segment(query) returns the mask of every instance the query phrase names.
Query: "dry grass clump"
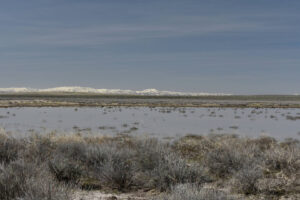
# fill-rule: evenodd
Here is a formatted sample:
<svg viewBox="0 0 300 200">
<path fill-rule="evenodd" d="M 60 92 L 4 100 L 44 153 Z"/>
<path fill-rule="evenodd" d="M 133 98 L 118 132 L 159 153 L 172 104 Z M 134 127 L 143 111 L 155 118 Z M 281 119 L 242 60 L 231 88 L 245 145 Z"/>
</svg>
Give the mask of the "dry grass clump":
<svg viewBox="0 0 300 200">
<path fill-rule="evenodd" d="M 79 163 L 73 161 L 63 156 L 63 155 L 58 154 L 51 159 L 48 162 L 49 171 L 53 174 L 58 181 L 62 181 L 66 183 L 75 182 L 76 184 L 82 174 L 82 168 L 80 164 L 79 166 Z"/>
<path fill-rule="evenodd" d="M 206 154 L 203 160 L 204 165 L 209 169 L 210 173 L 217 177 L 218 178 L 226 178 L 231 175 L 235 173 L 243 167 L 243 164 L 248 161 L 246 161 L 247 157 L 244 156 L 242 152 L 237 151 L 233 151 L 231 146 L 227 145 L 226 145 L 213 149 Z"/>
<path fill-rule="evenodd" d="M 0 135 L 0 162 L 8 163 L 9 162 L 17 159 L 18 153 L 20 150 L 24 148 L 24 147 L 20 141 L 13 138 L 10 138 L 4 135 Z"/>
<path fill-rule="evenodd" d="M 135 173 L 139 171 L 134 161 L 134 157 L 135 155 L 132 149 L 124 147 L 125 148 L 121 148 L 117 145 L 113 143 L 109 144 L 95 145 L 92 150 L 91 148 L 87 153 L 86 161 L 92 164 L 89 167 L 92 173 L 91 176 L 99 180 L 103 186 L 111 188 L 120 190 L 120 191 L 128 189 L 135 185 Z"/>
<path fill-rule="evenodd" d="M 207 176 L 207 175 L 200 165 L 194 164 L 187 165 L 186 161 L 173 154 L 169 154 L 161 159 L 162 160 L 159 160 L 158 164 L 151 172 L 152 182 L 153 180 L 155 184 L 157 188 L 158 188 L 162 191 L 164 191 L 177 184 L 189 183 L 200 184 L 200 185 L 204 183 L 212 181 L 211 180 L 209 176 Z"/>
<path fill-rule="evenodd" d="M 247 195 L 251 194 L 254 195 L 259 193 L 259 189 L 257 186 L 257 181 L 262 178 L 263 178 L 263 173 L 262 169 L 257 166 L 253 165 L 246 165 L 238 171 L 233 176 L 232 186 L 232 190 L 238 192 L 238 193 L 242 193 Z"/>
<path fill-rule="evenodd" d="M 137 151 L 137 156 L 140 169 L 149 178 L 145 186 L 147 187 L 160 189 L 162 191 L 168 190 L 172 186 L 178 184 L 189 183 L 202 184 L 206 182 L 210 182 L 210 178 L 207 174 L 198 163 L 191 163 L 189 164 L 185 158 L 177 155 L 169 144 L 164 144 L 154 139 L 149 139 L 147 140 L 143 140 L 138 142 L 136 147 Z"/>
</svg>

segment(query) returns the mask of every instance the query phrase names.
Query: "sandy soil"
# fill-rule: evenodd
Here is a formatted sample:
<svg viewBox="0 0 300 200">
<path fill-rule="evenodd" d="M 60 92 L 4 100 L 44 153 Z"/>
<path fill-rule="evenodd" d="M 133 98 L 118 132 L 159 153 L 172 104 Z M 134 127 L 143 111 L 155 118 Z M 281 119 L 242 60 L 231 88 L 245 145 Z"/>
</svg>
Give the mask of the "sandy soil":
<svg viewBox="0 0 300 200">
<path fill-rule="evenodd" d="M 77 191 L 74 193 L 73 200 L 142 200 L 151 199 L 151 195 L 152 196 L 154 195 L 150 192 L 145 193 L 130 193 L 114 194 L 110 194 L 99 191 Z"/>
</svg>

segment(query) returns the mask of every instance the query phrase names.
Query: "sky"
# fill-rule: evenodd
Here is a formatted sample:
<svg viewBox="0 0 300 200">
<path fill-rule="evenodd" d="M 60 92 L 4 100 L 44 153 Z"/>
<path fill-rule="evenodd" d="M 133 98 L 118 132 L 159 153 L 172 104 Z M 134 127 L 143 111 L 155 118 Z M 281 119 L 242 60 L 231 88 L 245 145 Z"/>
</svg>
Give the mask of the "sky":
<svg viewBox="0 0 300 200">
<path fill-rule="evenodd" d="M 300 92 L 300 0 L 294 0 L 148 0 L 0 0 L 0 88 L 15 87 L 47 88 L 62 86 L 80 86 L 98 88 L 143 90 L 149 88 L 188 92 L 203 92 L 241 94 L 295 94 Z"/>
</svg>

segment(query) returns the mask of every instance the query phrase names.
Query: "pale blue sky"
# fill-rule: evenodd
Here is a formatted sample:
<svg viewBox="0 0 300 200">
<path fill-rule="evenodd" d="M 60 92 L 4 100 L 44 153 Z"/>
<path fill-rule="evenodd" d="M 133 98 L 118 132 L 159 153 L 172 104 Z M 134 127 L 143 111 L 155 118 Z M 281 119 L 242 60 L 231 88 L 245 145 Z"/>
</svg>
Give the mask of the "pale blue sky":
<svg viewBox="0 0 300 200">
<path fill-rule="evenodd" d="M 98 88 L 115 88 L 139 90 L 149 88 L 193 92 L 219 92 L 239 94 L 287 94 L 300 93 L 300 0 L 294 0 L 167 0 L 9 0 L 2 0 L 0 4 L 0 87 L 24 87 L 43 88 L 61 86 L 82 86 Z"/>
</svg>

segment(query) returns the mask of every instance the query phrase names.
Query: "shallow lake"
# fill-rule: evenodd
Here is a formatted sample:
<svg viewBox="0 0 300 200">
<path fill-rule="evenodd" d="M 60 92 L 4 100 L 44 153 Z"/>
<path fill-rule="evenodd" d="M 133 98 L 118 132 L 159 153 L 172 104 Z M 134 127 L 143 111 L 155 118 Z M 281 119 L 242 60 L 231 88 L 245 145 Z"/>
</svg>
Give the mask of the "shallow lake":
<svg viewBox="0 0 300 200">
<path fill-rule="evenodd" d="M 300 109 L 254 109 L 250 108 L 244 109 L 222 108 L 159 108 L 137 107 L 115 107 L 109 108 L 83 107 L 77 108 L 61 107 L 55 108 L 0 108 L 0 129 L 20 135 L 34 132 L 43 133 L 48 133 L 54 131 L 65 133 L 69 133 L 80 132 L 90 134 L 97 134 L 110 135 L 122 133 L 125 134 L 136 134 L 156 136 L 163 138 L 182 136 L 188 134 L 230 133 L 238 134 L 243 136 L 256 137 L 264 135 L 274 137 L 278 139 L 291 138 L 295 138 L 300 139 Z"/>
</svg>

